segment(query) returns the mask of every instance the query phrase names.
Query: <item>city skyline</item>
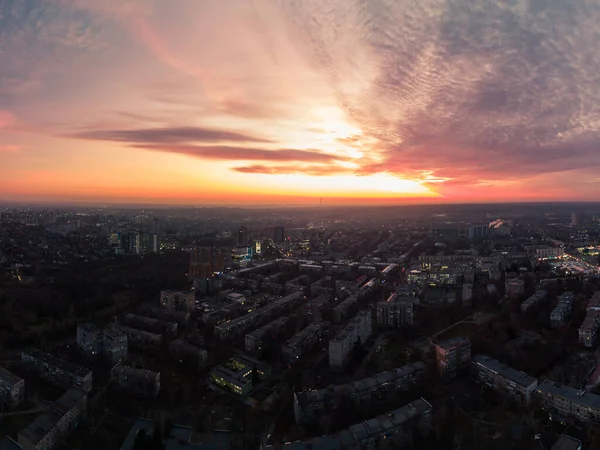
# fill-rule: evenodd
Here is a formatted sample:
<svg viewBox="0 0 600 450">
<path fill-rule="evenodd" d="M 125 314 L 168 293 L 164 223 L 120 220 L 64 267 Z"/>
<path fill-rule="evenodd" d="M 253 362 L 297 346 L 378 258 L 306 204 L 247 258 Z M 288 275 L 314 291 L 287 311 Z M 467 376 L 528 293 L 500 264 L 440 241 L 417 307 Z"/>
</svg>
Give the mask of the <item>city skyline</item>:
<svg viewBox="0 0 600 450">
<path fill-rule="evenodd" d="M 16 201 L 268 205 L 369 204 L 506 202 L 525 201 L 599 201 L 597 168 L 600 164 L 600 84 L 597 80 L 600 58 L 594 46 L 600 39 L 600 4 L 588 0 L 572 5 L 557 1 L 418 1 L 353 0 L 241 1 L 34 0 L 29 2 L 0 0 L 0 201 Z"/>
</svg>

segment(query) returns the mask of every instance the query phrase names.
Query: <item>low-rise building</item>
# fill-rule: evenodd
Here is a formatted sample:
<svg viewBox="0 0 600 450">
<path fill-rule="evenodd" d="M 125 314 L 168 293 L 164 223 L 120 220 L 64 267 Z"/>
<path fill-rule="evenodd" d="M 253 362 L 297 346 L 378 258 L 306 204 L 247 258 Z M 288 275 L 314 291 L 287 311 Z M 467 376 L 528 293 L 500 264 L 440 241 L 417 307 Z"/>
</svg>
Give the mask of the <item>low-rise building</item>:
<svg viewBox="0 0 600 450">
<path fill-rule="evenodd" d="M 8 436 L 3 437 L 5 438 L 0 439 L 0 450 L 23 450 L 23 447 L 11 438 Z"/>
<path fill-rule="evenodd" d="M 4 403 L 10 407 L 16 407 L 24 400 L 25 388 L 25 381 L 0 366 L 0 403 Z"/>
<path fill-rule="evenodd" d="M 474 370 L 474 374 L 479 382 L 505 395 L 522 403 L 528 404 L 537 387 L 537 379 L 504 364 L 486 355 L 476 355 L 472 359 Z"/>
<path fill-rule="evenodd" d="M 351 316 L 354 308 L 358 301 L 358 295 L 350 295 L 333 309 L 333 318 L 334 322 L 338 323 L 342 323 L 347 317 Z"/>
<path fill-rule="evenodd" d="M 580 390 L 550 380 L 546 380 L 537 387 L 538 398 L 539 396 L 543 409 L 550 413 L 552 418 L 576 420 L 585 423 L 600 423 L 600 396 L 595 394 Z"/>
<path fill-rule="evenodd" d="M 308 390 L 294 394 L 294 412 L 296 423 L 303 423 L 317 420 L 320 414 L 331 408 L 335 408 L 337 403 L 341 397 L 348 396 L 357 407 L 365 406 L 397 391 L 408 391 L 421 382 L 426 369 L 425 364 L 419 361 L 414 363 L 347 384 L 327 387 L 319 390 Z"/>
<path fill-rule="evenodd" d="M 181 339 L 171 341 L 170 347 L 170 351 L 175 358 L 186 362 L 190 362 L 198 368 L 202 368 L 206 366 L 208 355 L 207 351 L 196 346 Z"/>
<path fill-rule="evenodd" d="M 524 280 L 519 278 L 510 278 L 505 281 L 505 293 L 507 298 L 511 299 L 516 298 L 524 293 L 525 289 Z"/>
<path fill-rule="evenodd" d="M 436 360 L 438 369 L 441 375 L 450 378 L 454 378 L 460 370 L 467 367 L 471 359 L 471 346 L 470 341 L 466 338 L 454 338 L 435 344 Z"/>
<path fill-rule="evenodd" d="M 413 323 L 413 303 L 411 299 L 398 296 L 394 298 L 391 297 L 398 294 L 392 294 L 387 301 L 377 303 L 375 307 L 375 322 L 378 327 L 387 328 L 397 328 L 405 326 L 411 326 Z"/>
<path fill-rule="evenodd" d="M 25 364 L 36 372 L 40 377 L 54 385 L 65 388 L 73 386 L 86 392 L 90 392 L 92 388 L 92 371 L 86 368 L 75 365 L 34 348 L 27 348 L 22 351 L 22 359 Z"/>
<path fill-rule="evenodd" d="M 218 366 L 211 370 L 210 378 L 212 383 L 237 395 L 244 396 L 248 395 L 253 387 L 253 371 L 259 379 L 264 380 L 271 376 L 271 367 L 265 363 L 243 355 L 238 355 L 230 360 L 224 365 Z"/>
<path fill-rule="evenodd" d="M 309 325 L 294 336 L 283 346 L 282 353 L 285 361 L 292 363 L 303 354 L 311 350 L 314 346 L 317 343 L 322 339 L 324 331 L 329 323 L 316 322 Z"/>
<path fill-rule="evenodd" d="M 129 393 L 142 398 L 156 398 L 160 390 L 160 373 L 142 369 L 138 369 L 123 365 L 117 364 L 111 369 L 111 387 L 116 390 Z"/>
<path fill-rule="evenodd" d="M 582 441 L 571 436 L 565 434 L 561 434 L 556 442 L 552 447 L 551 450 L 582 450 L 583 446 Z"/>
<path fill-rule="evenodd" d="M 76 342 L 84 353 L 95 356 L 100 354 L 102 350 L 103 335 L 101 330 L 95 325 L 91 323 L 82 323 L 77 326 Z"/>
<path fill-rule="evenodd" d="M 289 319 L 286 317 L 280 317 L 245 335 L 245 350 L 248 352 L 256 352 L 262 350 L 264 341 L 276 337 Z"/>
<path fill-rule="evenodd" d="M 128 339 L 127 335 L 120 327 L 113 323 L 109 323 L 103 330 L 103 352 L 105 356 L 112 364 L 123 363 L 127 360 L 128 352 Z"/>
<path fill-rule="evenodd" d="M 299 305 L 306 298 L 302 292 L 294 292 L 276 300 L 263 307 L 257 309 L 248 314 L 223 323 L 215 327 L 215 335 L 221 339 L 227 339 L 231 337 L 238 336 L 271 320 L 284 314 Z"/>
<path fill-rule="evenodd" d="M 358 313 L 356 317 L 329 342 L 329 365 L 332 370 L 341 370 L 347 361 L 349 355 L 354 346 L 359 343 L 361 344 L 366 342 L 372 332 L 372 315 L 370 310 L 365 310 Z"/>
<path fill-rule="evenodd" d="M 18 435 L 18 442 L 24 450 L 47 450 L 52 448 L 63 439 L 69 435 L 79 424 L 82 419 L 85 415 L 87 406 L 87 397 L 86 392 L 76 388 L 70 388 L 55 402 L 43 413 L 34 420 L 24 429 Z"/>
<path fill-rule="evenodd" d="M 162 344 L 163 339 L 162 335 L 145 331 L 139 329 L 126 326 L 120 326 L 120 330 L 126 334 L 128 342 L 128 346 L 140 349 L 155 349 L 159 348 Z"/>
<path fill-rule="evenodd" d="M 527 299 L 521 304 L 521 312 L 525 312 L 538 305 L 543 301 L 544 301 L 547 295 L 547 291 L 543 290 L 539 290 Z"/>
<path fill-rule="evenodd" d="M 586 308 L 586 316 L 582 324 L 579 329 L 579 343 L 589 348 L 590 348 L 596 345 L 597 339 L 597 333 L 600 326 L 600 292 L 597 292 L 590 300 Z"/>
<path fill-rule="evenodd" d="M 565 324 L 569 320 L 571 315 L 574 298 L 574 294 L 571 292 L 565 292 L 558 297 L 556 306 L 550 315 L 550 322 L 553 327 L 559 327 Z"/>
<path fill-rule="evenodd" d="M 127 313 L 124 317 L 125 324 L 130 327 L 156 334 L 163 334 L 169 337 L 176 337 L 178 332 L 178 324 L 174 322 L 162 320 L 131 313 Z"/>
<path fill-rule="evenodd" d="M 169 309 L 190 312 L 194 310 L 195 306 L 195 291 L 186 291 L 162 290 L 160 297 L 160 303 L 161 307 Z"/>
<path fill-rule="evenodd" d="M 165 321 L 178 323 L 180 325 L 184 325 L 189 321 L 191 316 L 190 312 L 170 309 L 164 308 L 159 308 L 147 305 L 144 305 L 141 309 L 143 315 L 153 318 Z"/>
<path fill-rule="evenodd" d="M 425 400 L 421 398 L 402 407 L 372 419 L 361 422 L 335 434 L 321 436 L 306 442 L 292 442 L 264 447 L 270 450 L 278 449 L 285 450 L 307 450 L 311 449 L 318 450 L 325 449 L 329 450 L 370 449 L 377 448 L 379 440 L 386 439 L 399 448 L 411 442 L 415 431 L 425 436 L 430 433 L 432 426 L 432 406 Z"/>
</svg>

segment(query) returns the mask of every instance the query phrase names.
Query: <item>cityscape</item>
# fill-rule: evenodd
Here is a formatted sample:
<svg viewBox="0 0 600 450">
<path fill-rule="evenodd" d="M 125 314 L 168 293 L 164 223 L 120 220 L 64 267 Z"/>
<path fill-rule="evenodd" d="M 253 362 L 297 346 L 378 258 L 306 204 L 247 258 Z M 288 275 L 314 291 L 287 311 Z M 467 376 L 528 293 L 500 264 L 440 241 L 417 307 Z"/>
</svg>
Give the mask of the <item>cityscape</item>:
<svg viewBox="0 0 600 450">
<path fill-rule="evenodd" d="M 0 450 L 600 450 L 600 0 L 0 0 Z"/>
<path fill-rule="evenodd" d="M 280 449 L 595 448 L 600 428 L 600 356 L 597 351 L 600 323 L 600 206 L 596 204 L 519 204 L 257 209 L 249 208 L 161 208 L 5 206 L 0 214 L 0 258 L 1 266 L 0 377 L 2 449 Z"/>
</svg>

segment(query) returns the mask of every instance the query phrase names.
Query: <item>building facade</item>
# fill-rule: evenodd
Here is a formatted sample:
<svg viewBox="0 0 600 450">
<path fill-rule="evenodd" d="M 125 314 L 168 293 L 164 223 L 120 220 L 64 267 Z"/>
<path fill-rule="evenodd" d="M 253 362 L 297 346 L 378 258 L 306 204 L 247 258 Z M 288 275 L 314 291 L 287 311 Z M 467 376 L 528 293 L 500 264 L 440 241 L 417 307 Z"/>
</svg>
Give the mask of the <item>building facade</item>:
<svg viewBox="0 0 600 450">
<path fill-rule="evenodd" d="M 106 326 L 103 330 L 103 352 L 106 358 L 113 364 L 123 363 L 127 360 L 128 354 L 128 338 L 126 333 L 119 327 L 115 324 L 111 323 Z"/>
<path fill-rule="evenodd" d="M 69 387 L 74 387 L 82 390 L 86 392 L 90 392 L 92 388 L 92 371 L 86 368 L 72 364 L 34 348 L 29 348 L 22 351 L 22 360 L 28 367 L 32 369 L 42 378 L 50 383 L 64 388 Z"/>
<path fill-rule="evenodd" d="M 548 412 L 552 418 L 574 420 L 585 423 L 600 423 L 600 396 L 595 394 L 580 390 L 550 380 L 546 380 L 538 386 L 537 392 L 542 404 L 542 408 Z"/>
<path fill-rule="evenodd" d="M 510 367 L 486 355 L 477 355 L 472 358 L 474 376 L 480 383 L 517 401 L 526 404 L 530 403 L 532 396 L 535 392 L 538 384 L 537 379 Z"/>
<path fill-rule="evenodd" d="M 49 450 L 66 437 L 77 427 L 85 415 L 87 406 L 87 397 L 86 392 L 76 388 L 69 388 L 67 392 L 48 408 L 48 410 L 39 416 L 18 434 L 18 443 L 22 446 L 23 450 Z"/>
<path fill-rule="evenodd" d="M 89 355 L 95 356 L 100 354 L 102 352 L 103 338 L 103 333 L 97 326 L 91 323 L 82 323 L 77 326 L 77 331 L 76 340 L 78 345 L 83 352 Z"/>
<path fill-rule="evenodd" d="M 137 369 L 119 364 L 116 364 L 111 371 L 111 386 L 116 390 L 129 393 L 142 398 L 156 398 L 160 390 L 160 373 L 142 369 Z"/>
<path fill-rule="evenodd" d="M 327 327 L 328 323 L 316 322 L 309 325 L 294 336 L 283 346 L 282 351 L 284 360 L 290 363 L 296 361 L 300 356 L 309 351 L 320 341 L 322 340 L 324 331 Z"/>
<path fill-rule="evenodd" d="M 17 406 L 24 400 L 25 390 L 25 381 L 0 366 L 0 401 L 13 408 Z"/>
<path fill-rule="evenodd" d="M 375 322 L 378 327 L 387 328 L 397 328 L 405 326 L 411 326 L 413 323 L 413 313 L 414 307 L 411 299 L 405 299 L 398 297 L 395 299 L 377 303 L 375 307 Z"/>
<path fill-rule="evenodd" d="M 466 338 L 456 338 L 444 341 L 435 345 L 436 359 L 437 367 L 440 374 L 445 377 L 454 378 L 461 369 L 468 367 L 471 359 L 471 346 L 470 341 Z"/>
<path fill-rule="evenodd" d="M 332 370 L 342 370 L 352 350 L 357 343 L 365 343 L 372 333 L 372 314 L 370 310 L 365 310 L 358 313 L 356 317 L 329 342 L 329 365 Z"/>
</svg>

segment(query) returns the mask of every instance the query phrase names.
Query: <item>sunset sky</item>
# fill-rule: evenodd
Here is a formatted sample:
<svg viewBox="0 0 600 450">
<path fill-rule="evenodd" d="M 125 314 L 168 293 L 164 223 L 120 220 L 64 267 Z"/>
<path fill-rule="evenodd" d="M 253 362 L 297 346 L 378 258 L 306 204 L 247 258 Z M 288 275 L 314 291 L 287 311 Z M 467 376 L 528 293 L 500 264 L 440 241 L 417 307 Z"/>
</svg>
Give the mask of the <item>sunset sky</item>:
<svg viewBox="0 0 600 450">
<path fill-rule="evenodd" d="M 600 200 L 600 2 L 593 0 L 0 0 L 0 200 L 139 202 L 202 204 L 317 204 L 320 197 L 331 203 Z"/>
</svg>

